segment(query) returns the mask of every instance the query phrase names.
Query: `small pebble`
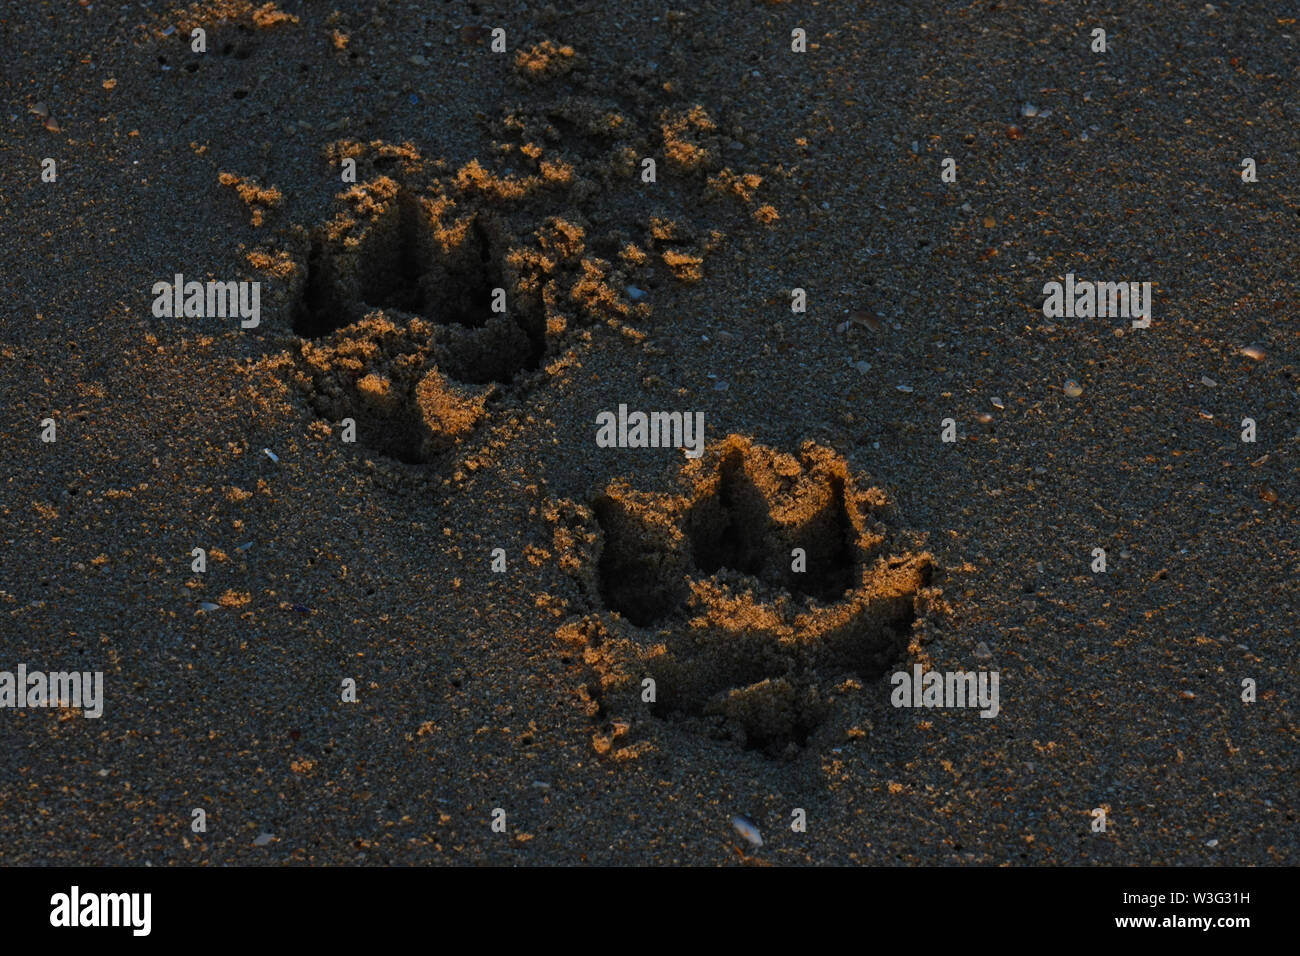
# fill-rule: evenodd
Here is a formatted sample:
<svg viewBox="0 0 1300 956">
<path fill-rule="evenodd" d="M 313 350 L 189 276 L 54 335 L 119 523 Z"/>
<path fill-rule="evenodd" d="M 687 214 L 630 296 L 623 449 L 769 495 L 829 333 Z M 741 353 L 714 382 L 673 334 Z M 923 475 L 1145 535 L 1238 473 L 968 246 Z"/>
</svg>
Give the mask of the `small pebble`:
<svg viewBox="0 0 1300 956">
<path fill-rule="evenodd" d="M 731 817 L 730 821 L 735 832 L 755 848 L 760 848 L 764 845 L 761 834 L 756 824 L 744 815 L 736 814 Z"/>
<path fill-rule="evenodd" d="M 1064 386 L 1064 391 L 1066 395 L 1073 398 L 1081 396 L 1083 391 L 1079 384 L 1072 380 L 1067 380 Z"/>
<path fill-rule="evenodd" d="M 863 360 L 859 360 L 854 363 L 854 366 L 859 372 L 864 374 L 871 369 L 871 364 Z"/>
<path fill-rule="evenodd" d="M 47 106 L 42 102 L 37 102 L 30 107 L 30 112 L 43 119 L 47 118 L 50 114 Z"/>
<path fill-rule="evenodd" d="M 274 834 L 270 833 L 262 833 L 253 841 L 255 846 L 267 846 L 274 838 Z"/>
<path fill-rule="evenodd" d="M 1212 839 L 1207 841 L 1205 845 L 1211 848 L 1217 847 L 1219 841 L 1216 839 Z"/>
<path fill-rule="evenodd" d="M 245 552 L 250 549 L 253 545 L 253 541 L 248 541 L 236 547 L 239 552 Z"/>
<path fill-rule="evenodd" d="M 200 609 L 204 611 L 213 611 L 219 609 L 219 605 L 211 602 L 200 602 Z"/>
<path fill-rule="evenodd" d="M 728 390 L 730 384 L 725 381 L 719 381 L 714 384 L 714 390 L 720 392 Z"/>
<path fill-rule="evenodd" d="M 978 421 L 983 424 L 990 424 L 994 422 L 994 416 L 987 412 L 983 412 L 976 415 Z"/>
<path fill-rule="evenodd" d="M 1004 403 L 1000 397 L 995 396 L 991 398 L 991 404 L 996 408 L 1000 410 L 1004 409 Z"/>
<path fill-rule="evenodd" d="M 979 660 L 986 660 L 991 659 L 993 655 L 991 650 L 985 642 L 982 641 L 977 643 L 973 653 L 974 657 Z"/>
<path fill-rule="evenodd" d="M 847 324 L 856 324 L 867 328 L 872 331 L 879 331 L 881 325 L 877 317 L 873 316 L 867 312 L 862 310 L 852 310 L 848 313 L 847 320 Z"/>
<path fill-rule="evenodd" d="M 914 391 L 913 387 L 906 385 L 898 385 L 896 387 L 898 391 L 905 393 L 911 393 Z"/>
<path fill-rule="evenodd" d="M 1022 106 L 1021 113 L 1022 116 L 1028 118 L 1033 118 L 1039 115 L 1039 108 L 1033 104 L 1027 102 Z"/>
<path fill-rule="evenodd" d="M 277 455 L 268 449 L 264 447 L 263 451 L 274 463 L 278 463 L 279 459 Z"/>
<path fill-rule="evenodd" d="M 1245 347 L 1240 350 L 1241 354 L 1253 360 L 1258 361 L 1263 360 L 1266 356 L 1265 350 L 1261 347 L 1252 345 Z"/>
<path fill-rule="evenodd" d="M 1217 386 L 1217 383 L 1212 379 L 1207 376 L 1201 376 L 1201 383 L 1207 387 L 1211 387 L 1212 388 Z"/>
<path fill-rule="evenodd" d="M 627 288 L 628 297 L 633 301 L 639 301 L 647 297 L 648 293 L 644 290 L 630 284 Z"/>
</svg>

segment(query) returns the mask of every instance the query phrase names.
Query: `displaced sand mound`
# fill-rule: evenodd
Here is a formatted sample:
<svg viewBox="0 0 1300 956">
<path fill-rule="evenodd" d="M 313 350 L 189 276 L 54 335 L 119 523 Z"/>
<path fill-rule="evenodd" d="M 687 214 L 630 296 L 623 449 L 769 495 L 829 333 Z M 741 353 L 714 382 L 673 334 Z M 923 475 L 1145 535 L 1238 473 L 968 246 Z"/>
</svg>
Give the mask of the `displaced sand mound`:
<svg viewBox="0 0 1300 956">
<path fill-rule="evenodd" d="M 796 755 L 828 713 L 831 684 L 847 675 L 873 682 L 904 657 L 933 566 L 929 553 L 894 553 L 879 514 L 886 501 L 880 490 L 860 487 L 841 456 L 808 442 L 797 459 L 732 435 L 681 470 L 688 491 L 680 495 L 646 494 L 615 480 L 587 506 L 562 501 L 549 510 L 561 563 L 583 584 L 594 613 L 560 628 L 560 637 L 581 646 L 593 673 L 587 690 L 601 715 L 613 716 L 613 733 L 597 746 L 628 735 L 635 716 L 683 720 L 703 731 L 779 757 Z M 653 701 L 647 699 L 647 678 L 653 681 Z"/>
</svg>

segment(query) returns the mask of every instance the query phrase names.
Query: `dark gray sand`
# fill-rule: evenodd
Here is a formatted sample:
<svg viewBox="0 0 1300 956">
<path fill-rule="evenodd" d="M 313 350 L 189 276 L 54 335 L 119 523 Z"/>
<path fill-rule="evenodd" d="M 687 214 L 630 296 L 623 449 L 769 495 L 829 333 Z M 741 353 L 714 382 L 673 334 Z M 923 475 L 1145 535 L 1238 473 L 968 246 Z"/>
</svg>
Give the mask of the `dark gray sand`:
<svg viewBox="0 0 1300 956">
<path fill-rule="evenodd" d="M 899 3 L 339 4 L 201 3 L 192 8 L 96 2 L 1 3 L 0 272 L 0 669 L 104 671 L 104 716 L 57 709 L 0 709 L 0 860 L 8 864 L 459 863 L 1283 864 L 1297 862 L 1297 451 L 1298 7 L 1292 3 Z M 891 707 L 889 673 L 914 666 L 999 673 L 1000 712 Z M 1154 284 L 1150 328 L 1120 318 L 1045 318 L 1043 284 L 1066 276 Z M 618 408 L 704 412 L 708 452 L 597 447 L 595 418 Z M 261 320 L 154 316 L 152 286 L 174 276 L 262 282 Z M 756 852 L 731 829 L 732 814 L 748 815 L 765 839 Z M 806 575 L 787 571 L 789 550 L 809 551 Z M 207 53 L 190 52 L 192 27 L 206 29 Z M 508 314 L 489 311 L 496 287 L 507 289 Z"/>
</svg>

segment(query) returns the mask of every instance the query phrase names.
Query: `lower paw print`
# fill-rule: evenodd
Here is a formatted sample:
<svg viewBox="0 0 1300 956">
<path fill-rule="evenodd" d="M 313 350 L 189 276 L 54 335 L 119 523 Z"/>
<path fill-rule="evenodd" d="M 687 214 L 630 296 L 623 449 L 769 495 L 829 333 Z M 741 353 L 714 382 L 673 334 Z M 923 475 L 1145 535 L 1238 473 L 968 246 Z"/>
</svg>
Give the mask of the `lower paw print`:
<svg viewBox="0 0 1300 956">
<path fill-rule="evenodd" d="M 686 723 L 712 736 L 730 738 L 772 756 L 792 757 L 808 744 L 834 706 L 838 686 L 875 682 L 905 656 L 933 568 L 929 553 L 895 552 L 879 516 L 886 503 L 880 490 L 860 487 L 840 456 L 809 442 L 797 459 L 733 435 L 682 470 L 687 492 L 679 495 L 647 494 L 616 480 L 587 507 L 552 508 L 558 553 L 587 591 L 596 610 L 582 622 L 566 626 L 560 636 L 584 644 L 602 714 L 635 714 Z"/>
</svg>

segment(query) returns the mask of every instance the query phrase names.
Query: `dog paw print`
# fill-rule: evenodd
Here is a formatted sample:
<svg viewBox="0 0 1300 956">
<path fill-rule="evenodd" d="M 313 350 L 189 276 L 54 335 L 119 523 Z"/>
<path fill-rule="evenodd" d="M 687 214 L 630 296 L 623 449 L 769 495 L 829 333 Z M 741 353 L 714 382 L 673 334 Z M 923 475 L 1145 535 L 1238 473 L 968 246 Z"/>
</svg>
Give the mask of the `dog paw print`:
<svg viewBox="0 0 1300 956">
<path fill-rule="evenodd" d="M 354 419 L 359 439 L 376 451 L 404 462 L 425 462 L 469 433 L 484 415 L 490 398 L 539 366 L 548 349 L 545 295 L 522 247 L 514 252 L 504 222 L 481 204 L 460 202 L 440 190 L 437 182 L 420 188 L 406 186 L 382 173 L 342 194 L 343 210 L 328 224 L 311 232 L 291 310 L 310 395 L 319 413 L 332 420 Z"/>
<path fill-rule="evenodd" d="M 809 442 L 797 459 L 733 435 L 682 470 L 687 492 L 675 495 L 642 493 L 616 479 L 588 507 L 554 511 L 557 551 L 588 592 L 596 611 L 580 623 L 566 625 L 562 638 L 583 642 L 602 714 L 633 714 L 684 722 L 713 736 L 728 737 L 773 756 L 792 756 L 806 745 L 833 705 L 836 687 L 847 677 L 874 682 L 905 656 L 934 565 L 929 553 L 896 550 L 880 517 L 886 503 L 882 491 L 860 486 L 841 456 Z"/>
<path fill-rule="evenodd" d="M 480 119 L 491 148 L 457 167 L 424 156 L 416 145 L 339 139 L 324 150 L 331 169 L 349 169 L 356 181 L 337 196 L 331 218 L 313 228 L 289 227 L 250 254 L 249 261 L 275 280 L 263 299 L 290 321 L 299 358 L 297 383 L 320 415 L 337 423 L 352 421 L 358 441 L 375 452 L 408 463 L 425 463 L 474 432 L 504 395 L 520 396 L 545 379 L 548 354 L 591 347 L 574 330 L 603 324 L 635 340 L 644 337 L 637 324 L 651 316 L 656 292 L 666 282 L 697 282 L 733 220 L 744 221 L 762 177 L 732 172 L 723 156 L 744 150 L 701 105 L 678 102 L 661 77 L 579 56 L 572 48 L 545 41 L 518 53 L 513 64 L 518 94 L 494 116 Z M 717 200 L 708 229 L 692 221 L 700 205 Z M 644 163 L 657 162 L 657 175 L 646 178 Z M 628 80 L 611 86 L 610 75 Z"/>
</svg>

